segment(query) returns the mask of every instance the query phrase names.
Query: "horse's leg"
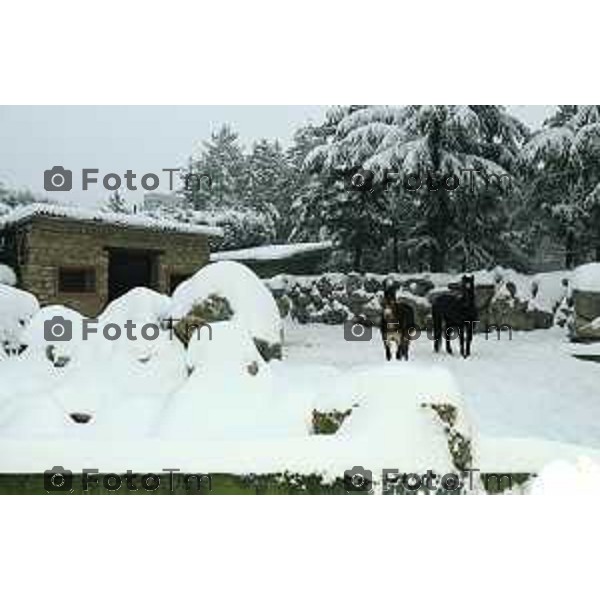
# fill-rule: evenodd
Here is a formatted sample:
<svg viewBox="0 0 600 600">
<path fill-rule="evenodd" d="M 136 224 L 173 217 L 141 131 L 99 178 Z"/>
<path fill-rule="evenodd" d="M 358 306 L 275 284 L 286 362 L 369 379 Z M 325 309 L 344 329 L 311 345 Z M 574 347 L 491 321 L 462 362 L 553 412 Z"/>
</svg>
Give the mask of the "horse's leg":
<svg viewBox="0 0 600 600">
<path fill-rule="evenodd" d="M 446 328 L 444 332 L 444 334 L 446 345 L 446 350 L 448 354 L 452 354 L 451 340 L 450 337 L 453 334 L 453 326 L 449 328 L 447 322 L 446 324 Z M 452 333 L 449 333 L 449 331 L 452 332 Z"/>
<path fill-rule="evenodd" d="M 391 351 L 389 339 L 385 338 L 384 341 L 385 350 L 386 358 L 387 361 L 391 361 L 392 356 Z"/>
<path fill-rule="evenodd" d="M 467 357 L 465 349 L 465 342 L 464 327 L 464 323 L 459 329 L 460 349 L 460 353 L 463 358 Z"/>
<path fill-rule="evenodd" d="M 436 311 L 434 311 L 432 316 L 433 318 L 434 342 L 434 352 L 439 353 L 441 345 L 442 329 L 442 318 L 440 314 Z"/>
<path fill-rule="evenodd" d="M 471 345 L 473 338 L 473 336 L 472 321 L 469 328 L 467 332 L 466 343 L 466 354 L 465 358 L 469 357 L 471 354 Z"/>
</svg>

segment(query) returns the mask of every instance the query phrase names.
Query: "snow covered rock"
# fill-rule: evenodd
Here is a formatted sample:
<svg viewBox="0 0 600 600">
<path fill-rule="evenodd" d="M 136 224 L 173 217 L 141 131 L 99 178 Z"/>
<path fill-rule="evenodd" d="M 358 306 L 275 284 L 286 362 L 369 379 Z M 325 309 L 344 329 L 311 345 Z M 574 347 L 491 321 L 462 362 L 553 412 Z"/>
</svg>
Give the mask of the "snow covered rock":
<svg viewBox="0 0 600 600">
<path fill-rule="evenodd" d="M 578 458 L 575 464 L 563 460 L 550 463 L 544 467 L 530 486 L 530 494 L 535 495 L 574 495 L 579 496 L 583 495 L 600 496 L 600 465 L 587 457 L 583 456 Z"/>
<path fill-rule="evenodd" d="M 204 302 L 212 295 L 226 299 L 233 313 L 230 319 L 249 332 L 265 360 L 281 357 L 282 325 L 278 307 L 271 293 L 256 275 L 248 267 L 228 260 L 208 265 L 197 272 L 194 276 L 180 284 L 174 291 L 169 316 L 175 319 L 184 319 L 193 313 L 194 307 Z"/>
<path fill-rule="evenodd" d="M 212 369 L 224 372 L 236 371 L 254 374 L 265 364 L 263 359 L 248 332 L 242 326 L 235 322 L 223 322 L 213 324 L 211 335 L 192 336 L 187 351 L 187 365 L 192 369 L 207 372 Z"/>
<path fill-rule="evenodd" d="M 44 356 L 56 367 L 64 367 L 79 353 L 82 346 L 83 334 L 83 317 L 77 311 L 61 305 L 51 305 L 42 308 L 37 312 L 26 328 L 21 338 L 22 343 L 27 346 L 23 357 Z"/>
<path fill-rule="evenodd" d="M 0 264 L 0 285 L 15 286 L 17 282 L 17 278 L 15 272 L 9 266 L 4 264 Z"/>
<path fill-rule="evenodd" d="M 127 320 L 131 320 L 140 326 L 149 323 L 160 325 L 164 322 L 168 313 L 171 301 L 169 297 L 147 288 L 138 287 L 129 291 L 125 294 L 114 300 L 108 305 L 99 317 L 100 321 L 124 324 Z"/>
<path fill-rule="evenodd" d="M 571 329 L 571 338 L 575 341 L 595 341 L 600 340 L 600 263 L 590 263 L 579 267 L 574 272 L 571 283 L 572 291 L 571 297 L 573 308 L 573 317 Z"/>
<path fill-rule="evenodd" d="M 39 309 L 39 304 L 36 298 L 30 293 L 1 284 L 0 285 L 0 359 L 4 356 L 13 354 L 19 351 L 22 344 L 22 337 L 25 330 L 33 317 Z"/>
<path fill-rule="evenodd" d="M 510 281 L 505 281 L 500 284 L 493 297 L 486 312 L 480 315 L 481 323 L 488 327 L 494 326 L 498 328 L 506 326 L 515 331 L 528 331 L 541 328 L 546 329 L 552 326 L 554 317 L 553 313 L 540 306 L 534 299 L 524 299 L 518 296 L 516 285 Z"/>
</svg>

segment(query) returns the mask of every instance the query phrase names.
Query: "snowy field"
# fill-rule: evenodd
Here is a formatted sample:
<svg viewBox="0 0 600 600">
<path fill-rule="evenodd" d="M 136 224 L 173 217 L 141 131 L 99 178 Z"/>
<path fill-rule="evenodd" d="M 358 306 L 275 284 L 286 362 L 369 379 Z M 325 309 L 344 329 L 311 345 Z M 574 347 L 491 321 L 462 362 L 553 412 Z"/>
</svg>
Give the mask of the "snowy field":
<svg viewBox="0 0 600 600">
<path fill-rule="evenodd" d="M 493 336 L 476 335 L 473 344 L 473 356 L 466 361 L 458 356 L 458 342 L 453 343 L 455 354 L 451 357 L 444 352 L 437 355 L 432 352 L 432 342 L 424 335 L 410 346 L 410 362 L 424 366 L 438 365 L 448 368 L 456 377 L 471 417 L 481 434 L 488 436 L 536 438 L 600 448 L 600 364 L 576 359 L 571 354 L 600 354 L 600 345 L 570 345 L 562 328 L 528 332 L 513 332 L 512 341 L 504 331 L 500 340 Z M 309 363 L 334 366 L 348 373 L 384 362 L 384 351 L 378 331 L 374 331 L 370 342 L 348 342 L 344 340 L 342 327 L 324 325 L 296 326 L 286 323 L 286 357 L 292 363 Z M 400 390 L 402 366 L 401 362 L 398 366 L 398 385 Z"/>
<path fill-rule="evenodd" d="M 104 472 L 156 472 L 164 468 L 207 473 L 318 473 L 335 478 L 356 464 L 380 473 L 385 468 L 401 468 L 406 472 L 454 472 L 457 464 L 469 464 L 485 472 L 537 472 L 549 462 L 586 456 L 600 462 L 600 407 L 597 390 L 600 379 L 600 362 L 576 359 L 573 355 L 600 356 L 600 344 L 569 344 L 564 328 L 500 334 L 503 339 L 476 334 L 471 359 L 434 352 L 425 332 L 411 345 L 409 362 L 386 362 L 379 331 L 374 330 L 371 341 L 345 341 L 343 326 L 317 324 L 301 325 L 287 318 L 283 323 L 273 296 L 255 274 L 239 263 L 225 261 L 206 266 L 180 285 L 170 297 L 138 287 L 109 304 L 99 318 L 96 333 L 85 340 L 83 315 L 60 305 L 40 308 L 36 299 L 25 292 L 1 285 L 5 338 L 24 345 L 22 352 L 0 359 L 0 472 L 40 472 L 58 464 L 74 470 L 97 468 Z M 186 346 L 164 322 L 190 314 L 209 298 L 227 297 L 232 309 L 231 319 L 212 322 L 212 335 L 193 336 Z M 105 327 L 125 327 L 126 322 L 154 325 L 156 337 L 110 340 L 98 332 Z M 45 325 L 59 317 L 72 323 L 73 339 L 48 343 Z M 334 435 L 316 435 L 315 419 L 335 411 L 346 416 Z M 282 360 L 267 360 L 258 350 L 256 339 L 278 347 L 283 329 Z M 466 456 L 455 440 L 468 445 Z"/>
</svg>

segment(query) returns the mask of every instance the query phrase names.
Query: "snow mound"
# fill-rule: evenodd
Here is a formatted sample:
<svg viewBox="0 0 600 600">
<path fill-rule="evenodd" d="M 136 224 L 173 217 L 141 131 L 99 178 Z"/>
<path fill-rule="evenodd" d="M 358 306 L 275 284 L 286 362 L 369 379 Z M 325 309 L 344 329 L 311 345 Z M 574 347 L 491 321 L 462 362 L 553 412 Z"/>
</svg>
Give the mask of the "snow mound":
<svg viewBox="0 0 600 600">
<path fill-rule="evenodd" d="M 204 370 L 213 369 L 226 371 L 231 370 L 244 369 L 255 363 L 257 369 L 265 363 L 246 329 L 234 322 L 225 321 L 212 324 L 210 333 L 205 329 L 199 331 L 199 335 L 194 334 L 191 339 L 187 351 L 187 365 L 192 368 L 199 368 Z"/>
<path fill-rule="evenodd" d="M 175 319 L 180 319 L 186 316 L 195 305 L 213 295 L 221 296 L 227 299 L 234 313 L 232 320 L 248 331 L 252 337 L 273 344 L 280 344 L 282 336 L 282 323 L 277 305 L 271 293 L 254 272 L 242 264 L 230 261 L 223 261 L 205 266 L 189 279 L 181 283 L 173 293 L 170 316 Z"/>
<path fill-rule="evenodd" d="M 351 440 L 354 445 L 362 445 L 365 457 L 397 456 L 397 464 L 387 466 L 424 473 L 429 469 L 439 473 L 457 473 L 457 468 L 448 444 L 448 436 L 444 429 L 449 426 L 436 413 L 432 405 L 451 410 L 454 416 L 451 428 L 471 442 L 471 457 L 474 458 L 473 431 L 466 417 L 463 401 L 454 379 L 447 369 L 437 368 L 425 368 L 408 365 L 387 365 L 370 368 L 349 377 L 337 393 L 345 394 L 347 404 L 339 409 L 352 408 L 351 414 L 343 423 L 337 435 L 342 440 Z"/>
<path fill-rule="evenodd" d="M 0 264 L 0 284 L 10 286 L 15 286 L 17 282 L 17 278 L 15 273 L 12 268 L 4 264 Z"/>
<path fill-rule="evenodd" d="M 137 287 L 132 289 L 125 294 L 114 300 L 108 305 L 99 317 L 99 321 L 106 323 L 113 322 L 111 323 L 124 324 L 128 319 L 140 326 L 151 323 L 154 324 L 161 324 L 168 314 L 170 303 L 170 298 L 153 290 L 141 287 Z"/>
<path fill-rule="evenodd" d="M 83 318 L 81 314 L 74 310 L 61 305 L 51 305 L 42 308 L 37 312 L 23 333 L 22 341 L 27 347 L 26 354 L 46 352 L 49 346 L 54 346 L 59 355 L 71 357 L 81 345 L 83 337 Z M 48 333 L 61 339 L 46 339 Z"/>
<path fill-rule="evenodd" d="M 277 416 L 271 410 L 274 406 L 273 379 L 268 365 L 264 364 L 254 373 L 245 368 L 233 369 L 214 368 L 207 371 L 203 369 L 196 370 L 178 392 L 172 398 L 161 420 L 160 436 L 165 438 L 207 440 L 254 440 L 275 435 L 285 435 L 286 431 L 279 428 Z"/>
<path fill-rule="evenodd" d="M 531 486 L 530 493 L 534 495 L 587 495 L 600 496 L 600 464 L 587 457 L 579 457 L 575 464 L 565 461 L 554 461 L 543 468 Z"/>
<path fill-rule="evenodd" d="M 26 328 L 34 316 L 39 310 L 39 304 L 36 298 L 30 293 L 10 287 L 7 285 L 0 284 L 0 357 L 6 352 L 10 353 L 18 348 L 21 342 L 22 337 Z"/>
<path fill-rule="evenodd" d="M 581 291 L 592 292 L 600 292 L 600 263 L 590 263 L 588 264 L 582 265 L 575 269 L 571 284 L 573 289 Z"/>
</svg>

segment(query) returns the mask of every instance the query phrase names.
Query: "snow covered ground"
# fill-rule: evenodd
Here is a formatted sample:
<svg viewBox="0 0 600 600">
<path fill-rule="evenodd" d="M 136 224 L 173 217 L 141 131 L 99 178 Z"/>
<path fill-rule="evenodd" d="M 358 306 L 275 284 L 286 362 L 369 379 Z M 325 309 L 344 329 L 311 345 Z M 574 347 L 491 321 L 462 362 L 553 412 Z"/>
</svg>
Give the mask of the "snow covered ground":
<svg viewBox="0 0 600 600">
<path fill-rule="evenodd" d="M 178 287 L 171 298 L 140 287 L 132 290 L 109 305 L 98 320 L 96 334 L 84 340 L 82 315 L 62 306 L 50 306 L 40 309 L 34 297 L 2 285 L 5 338 L 24 351 L 7 353 L 0 362 L 0 472 L 40 472 L 58 464 L 77 471 L 85 467 L 117 472 L 127 469 L 156 472 L 165 467 L 197 472 L 260 473 L 291 471 L 337 476 L 357 464 L 380 473 L 382 468 L 400 468 L 413 472 L 452 472 L 457 464 L 468 464 L 487 472 L 534 472 L 555 459 L 572 461 L 584 455 L 600 462 L 600 404 L 598 397 L 600 344 L 576 345 L 568 343 L 564 328 L 527 332 L 475 337 L 471 359 L 434 352 L 425 332 L 411 346 L 409 362 L 386 362 L 378 330 L 369 341 L 345 341 L 343 326 L 284 322 L 283 360 L 266 361 L 255 346 L 256 339 L 279 343 L 282 324 L 275 301 L 263 283 L 247 267 L 230 261 L 208 265 Z M 232 320 L 212 323 L 211 337 L 192 338 L 187 348 L 165 325 L 165 316 L 184 317 L 192 307 L 215 294 L 228 298 L 234 315 Z M 335 435 L 313 435 L 314 410 L 349 412 Z M 109 325 L 125 330 L 126 321 L 135 321 L 138 336 L 143 324 L 153 325 L 156 336 L 107 340 L 98 332 Z M 48 344 L 45 332 L 47 322 L 58 317 L 71 321 L 73 340 Z M 467 463 L 453 445 L 454 435 L 469 443 Z"/>
<path fill-rule="evenodd" d="M 378 331 L 369 342 L 345 342 L 342 327 L 322 325 L 301 325 L 285 322 L 284 360 L 262 365 L 259 377 L 234 383 L 228 365 L 206 381 L 194 374 L 175 396 L 152 397 L 151 407 L 141 398 L 122 398 L 123 408 L 110 414 L 108 425 L 87 436 L 81 426 L 71 424 L 60 434 L 41 439 L 27 435 L 3 437 L 0 430 L 0 472 L 40 471 L 58 463 L 74 470 L 92 466 L 108 472 L 126 468 L 143 471 L 174 467 L 189 471 L 246 473 L 291 471 L 339 474 L 355 464 L 398 467 L 414 440 L 391 451 L 384 441 L 378 445 L 373 433 L 381 430 L 381 422 L 371 425 L 371 419 L 356 420 L 344 435 L 308 436 L 310 413 L 315 406 L 322 410 L 352 407 L 359 389 L 374 402 L 381 394 L 393 402 L 396 392 L 399 405 L 414 386 L 415 377 L 422 381 L 424 393 L 440 394 L 453 387 L 443 380 L 446 369 L 457 381 L 469 420 L 479 434 L 477 465 L 483 472 L 536 471 L 549 462 L 560 459 L 573 461 L 584 454 L 600 462 L 600 404 L 596 390 L 600 381 L 600 364 L 574 359 L 571 353 L 582 348 L 566 342 L 563 329 L 513 334 L 513 340 L 475 337 L 473 356 L 467 360 L 445 354 L 435 355 L 425 335 L 412 345 L 410 363 L 385 363 Z M 218 414 L 231 423 L 233 434 L 220 435 L 208 417 L 200 430 L 207 435 L 195 436 L 193 427 L 183 435 L 177 420 L 207 417 Z M 134 414 L 142 418 L 149 407 L 154 420 L 162 418 L 166 426 L 155 438 L 123 425 Z M 424 468 L 445 468 L 440 443 L 429 431 L 435 443 L 418 462 Z M 44 382 L 34 373 L 21 381 L 21 390 Z M 248 393 L 239 401 L 248 405 L 241 413 L 234 397 L 249 381 Z M 405 418 L 390 411 L 391 404 L 374 414 Z M 120 386 L 109 380 L 94 385 L 113 386 L 113 394 Z M 218 402 L 221 411 L 214 412 L 212 402 Z M 89 389 L 91 382 L 81 382 L 82 389 Z M 393 438 L 392 426 L 384 437 Z M 185 409 L 177 415 L 177 402 Z M 390 456 L 399 457 L 391 465 Z"/>
<path fill-rule="evenodd" d="M 512 341 L 504 331 L 500 340 L 493 336 L 476 335 L 473 344 L 473 355 L 468 361 L 458 357 L 456 341 L 454 356 L 443 353 L 436 355 L 432 352 L 432 342 L 424 335 L 410 346 L 410 361 L 420 365 L 435 365 L 447 367 L 457 380 L 473 421 L 482 435 L 518 438 L 537 438 L 600 448 L 600 363 L 583 361 L 573 358 L 572 353 L 590 354 L 600 350 L 600 345 L 576 345 L 568 343 L 563 328 L 513 333 Z M 372 341 L 350 342 L 344 340 L 342 327 L 323 325 L 292 326 L 286 325 L 286 359 L 293 362 L 335 366 L 349 373 L 368 365 L 381 364 L 385 357 L 378 330 L 373 332 Z"/>
</svg>

